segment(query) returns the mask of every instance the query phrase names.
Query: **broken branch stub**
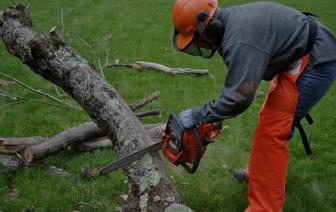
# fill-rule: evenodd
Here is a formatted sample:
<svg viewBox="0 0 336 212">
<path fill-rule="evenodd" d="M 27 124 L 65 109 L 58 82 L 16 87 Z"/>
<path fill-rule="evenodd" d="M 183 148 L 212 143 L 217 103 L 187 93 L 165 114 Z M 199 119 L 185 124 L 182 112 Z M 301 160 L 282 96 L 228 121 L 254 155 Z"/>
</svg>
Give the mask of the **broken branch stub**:
<svg viewBox="0 0 336 212">
<path fill-rule="evenodd" d="M 78 102 L 81 107 L 95 120 L 104 133 L 114 141 L 116 154 L 121 158 L 143 147 L 153 143 L 145 132 L 141 123 L 115 89 L 105 81 L 89 63 L 77 53 L 70 48 L 60 37 L 57 33 L 53 33 L 52 36 L 40 36 L 31 29 L 32 25 L 28 10 L 22 5 L 15 5 L 4 11 L 0 11 L 0 21 L 2 24 L 0 27 L 0 37 L 5 44 L 8 51 L 30 67 L 33 71 L 48 80 L 59 86 Z M 148 154 L 124 170 L 128 177 L 130 184 L 129 188 L 128 201 L 122 208 L 126 211 L 142 210 L 153 211 L 162 211 L 166 208 L 175 203 L 179 204 L 181 200 L 180 196 L 177 191 L 173 189 L 168 176 L 163 167 L 163 163 L 158 153 Z M 157 202 L 154 201 L 154 196 L 160 196 L 161 200 Z"/>
</svg>

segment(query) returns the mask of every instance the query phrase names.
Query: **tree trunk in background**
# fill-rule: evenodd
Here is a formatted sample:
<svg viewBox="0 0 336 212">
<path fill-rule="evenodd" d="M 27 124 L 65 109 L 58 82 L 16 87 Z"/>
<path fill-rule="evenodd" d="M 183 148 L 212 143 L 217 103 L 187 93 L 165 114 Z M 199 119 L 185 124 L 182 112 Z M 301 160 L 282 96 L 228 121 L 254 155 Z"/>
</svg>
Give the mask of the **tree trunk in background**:
<svg viewBox="0 0 336 212">
<path fill-rule="evenodd" d="M 54 28 L 51 30 L 49 36 L 42 36 L 32 31 L 32 23 L 27 8 L 22 5 L 16 5 L 4 11 L 0 11 L 0 36 L 9 52 L 19 58 L 22 62 L 26 64 L 37 74 L 61 87 L 81 105 L 81 106 L 91 117 L 108 137 L 114 141 L 115 149 L 118 157 L 123 157 L 139 149 L 152 144 L 152 142 L 138 119 L 114 88 L 105 81 L 87 61 L 69 47 L 60 37 Z M 164 169 L 163 163 L 158 153 L 147 154 L 147 155 L 124 170 L 128 177 L 130 182 L 128 198 L 128 202 L 123 206 L 123 210 L 128 211 L 157 211 L 170 210 L 177 205 L 188 211 L 188 208 L 180 204 L 181 200 L 180 196 L 176 190 L 174 190 L 168 177 Z"/>
</svg>

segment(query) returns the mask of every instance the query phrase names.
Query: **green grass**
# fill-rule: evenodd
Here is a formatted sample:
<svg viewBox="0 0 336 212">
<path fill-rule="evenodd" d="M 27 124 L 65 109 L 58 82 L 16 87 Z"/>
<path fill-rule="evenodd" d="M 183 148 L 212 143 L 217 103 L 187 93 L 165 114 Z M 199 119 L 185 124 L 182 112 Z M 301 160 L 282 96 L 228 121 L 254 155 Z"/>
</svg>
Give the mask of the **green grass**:
<svg viewBox="0 0 336 212">
<path fill-rule="evenodd" d="M 107 79 L 121 94 L 127 102 L 131 102 L 158 90 L 162 91 L 160 99 L 145 109 L 161 107 L 165 111 L 161 117 L 143 118 L 143 123 L 165 122 L 170 113 L 178 113 L 182 110 L 199 105 L 209 99 L 217 97 L 223 84 L 226 69 L 218 55 L 210 61 L 176 52 L 172 46 L 171 7 L 175 1 L 159 0 L 152 1 L 128 0 L 43 1 L 33 0 L 21 2 L 30 6 L 35 29 L 41 33 L 47 33 L 52 26 L 62 29 L 60 14 L 63 9 L 65 27 L 64 38 L 72 47 L 93 64 L 97 65 L 97 57 L 104 61 L 103 43 L 109 49 L 111 62 L 118 57 L 123 64 L 139 60 L 152 61 L 176 67 L 206 68 L 210 70 L 209 76 L 202 77 L 188 76 L 170 76 L 155 72 L 139 72 L 126 69 L 109 69 L 105 71 Z M 63 152 L 40 162 L 31 168 L 20 170 L 13 178 L 14 184 L 19 192 L 18 198 L 13 198 L 9 195 L 5 177 L 0 175 L 0 210 L 9 211 L 17 211 L 34 208 L 40 211 L 61 211 L 88 210 L 113 211 L 118 204 L 118 196 L 127 192 L 127 186 L 124 182 L 126 178 L 119 172 L 99 178 L 95 181 L 89 181 L 81 177 L 79 169 L 83 166 L 101 167 L 115 159 L 112 149 L 106 149 L 88 153 Z M 216 142 L 209 147 L 197 173 L 193 175 L 186 174 L 180 167 L 174 167 L 167 163 L 167 168 L 174 184 L 186 203 L 196 211 L 243 211 L 247 204 L 246 197 L 247 186 L 233 181 L 230 176 L 233 169 L 244 166 L 248 160 L 252 136 L 257 120 L 257 113 L 263 100 L 259 97 L 245 113 L 234 119 L 224 122 L 230 126 Z M 313 143 L 314 159 L 310 161 L 305 159 L 304 150 L 298 135 L 290 142 L 291 156 L 287 188 L 287 199 L 285 211 L 334 211 L 336 207 L 336 149 L 335 137 L 336 115 L 334 110 L 336 89 L 335 85 L 321 103 L 313 109 L 312 114 L 316 122 L 313 126 L 307 126 L 309 137 Z M 83 112 L 44 106 L 39 104 L 25 103 L 0 110 L 0 136 L 51 136 L 64 129 L 89 120 L 88 116 Z M 17 59 L 9 55 L 1 42 L 0 47 L 0 71 L 13 76 L 36 88 L 55 94 L 52 85 L 34 74 Z M 309 11 L 319 15 L 324 23 L 336 31 L 336 4 L 335 0 L 313 1 L 307 0 L 295 1 L 284 0 L 278 1 L 303 11 Z M 61 168 L 72 174 L 67 177 L 54 176 L 47 173 L 44 169 L 51 164 Z M 25 96 L 42 98 L 16 85 L 11 85 L 3 89 Z M 222 6 L 251 2 L 243 0 L 220 1 Z M 7 8 L 13 1 L 1 0 L 0 8 Z M 9 102 L 0 98 L 0 106 Z M 266 83 L 261 86 L 265 92 L 267 88 Z M 85 40 L 92 48 L 85 45 L 81 40 Z M 63 100 L 74 103 L 70 98 Z M 81 202 L 88 203 L 83 206 Z"/>
</svg>

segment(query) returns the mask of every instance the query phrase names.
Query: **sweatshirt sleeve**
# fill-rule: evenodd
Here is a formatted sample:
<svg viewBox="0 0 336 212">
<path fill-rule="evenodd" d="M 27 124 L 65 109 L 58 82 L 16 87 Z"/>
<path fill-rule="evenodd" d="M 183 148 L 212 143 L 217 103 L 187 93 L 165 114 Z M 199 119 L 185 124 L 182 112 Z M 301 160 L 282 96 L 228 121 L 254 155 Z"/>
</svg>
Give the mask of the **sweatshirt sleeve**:
<svg viewBox="0 0 336 212">
<path fill-rule="evenodd" d="M 261 80 L 269 62 L 270 54 L 266 51 L 249 44 L 239 43 L 223 50 L 223 58 L 224 62 L 228 67 L 228 71 L 224 85 L 224 86 L 218 99 L 209 101 L 203 105 L 192 109 L 192 116 L 195 124 L 210 122 L 222 121 L 224 119 L 232 118 L 238 115 L 248 108 L 252 102 Z"/>
</svg>

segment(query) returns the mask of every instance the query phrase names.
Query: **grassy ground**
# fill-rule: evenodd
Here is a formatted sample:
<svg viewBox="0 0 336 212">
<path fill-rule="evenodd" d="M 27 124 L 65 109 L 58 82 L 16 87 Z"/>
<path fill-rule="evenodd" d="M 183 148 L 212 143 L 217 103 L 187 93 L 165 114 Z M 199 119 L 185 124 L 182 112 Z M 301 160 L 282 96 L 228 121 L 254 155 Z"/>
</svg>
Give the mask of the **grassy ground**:
<svg viewBox="0 0 336 212">
<path fill-rule="evenodd" d="M 129 103 L 158 90 L 161 90 L 161 99 L 146 108 L 163 108 L 165 111 L 162 117 L 148 118 L 141 119 L 144 123 L 165 122 L 169 114 L 173 112 L 178 113 L 184 109 L 198 105 L 218 95 L 223 83 L 226 69 L 217 55 L 210 61 L 176 52 L 171 45 L 172 28 L 171 23 L 171 7 L 175 1 L 159 0 L 152 1 L 128 0 L 109 1 L 105 0 L 76 0 L 44 1 L 33 0 L 21 2 L 30 6 L 35 29 L 44 34 L 54 25 L 61 29 L 61 10 L 64 15 L 64 37 L 69 44 L 93 64 L 97 64 L 97 57 L 104 61 L 103 45 L 109 49 L 111 60 L 118 58 L 125 63 L 139 60 L 152 61 L 178 67 L 208 68 L 211 74 L 205 77 L 183 76 L 170 76 L 154 72 L 137 72 L 126 69 L 107 69 L 105 73 L 108 81 L 117 89 Z M 15 196 L 9 193 L 6 177 L 0 175 L 0 211 L 18 211 L 22 209 L 36 209 L 40 211 L 91 211 L 95 210 L 106 211 L 113 211 L 118 204 L 118 195 L 127 192 L 126 178 L 119 172 L 99 178 L 95 181 L 89 181 L 81 177 L 79 169 L 83 166 L 100 167 L 116 159 L 110 148 L 89 153 L 61 153 L 47 159 L 28 169 L 20 170 L 12 180 L 18 192 Z M 259 97 L 245 113 L 235 119 L 226 121 L 230 127 L 215 144 L 211 145 L 196 175 L 186 174 L 182 169 L 166 164 L 174 184 L 187 204 L 197 211 L 242 211 L 246 205 L 246 185 L 234 182 L 231 178 L 231 171 L 235 168 L 244 166 L 247 162 L 251 144 L 251 139 L 256 123 L 258 110 L 263 99 Z M 317 123 L 308 128 L 309 137 L 313 143 L 314 159 L 310 161 L 305 159 L 304 151 L 297 134 L 290 144 L 292 154 L 289 171 L 285 211 L 336 211 L 336 171 L 335 164 L 336 160 L 335 139 L 336 113 L 332 108 L 336 103 L 336 87 L 334 86 L 326 98 L 311 112 Z M 0 110 L 0 136 L 51 136 L 64 129 L 88 120 L 88 116 L 83 112 L 56 108 L 30 103 L 26 103 Z M 32 73 L 14 57 L 8 55 L 2 43 L 0 43 L 0 71 L 11 75 L 35 87 L 54 94 L 52 85 Z M 283 3 L 301 10 L 316 13 L 324 23 L 336 31 L 335 0 L 316 1 L 304 0 L 298 1 L 282 0 L 277 2 Z M 44 169 L 52 164 L 72 174 L 67 177 L 59 177 L 48 174 Z M 4 89 L 25 96 L 40 98 L 33 93 L 12 84 Z M 244 0 L 220 1 L 221 6 L 251 2 Z M 0 4 L 1 9 L 8 7 L 12 1 L 2 0 Z M 1 105 L 9 103 L 0 98 Z M 267 84 L 262 84 L 263 90 L 266 91 Z M 73 101 L 65 97 L 65 101 Z M 84 44 L 84 40 L 90 45 Z"/>
</svg>

